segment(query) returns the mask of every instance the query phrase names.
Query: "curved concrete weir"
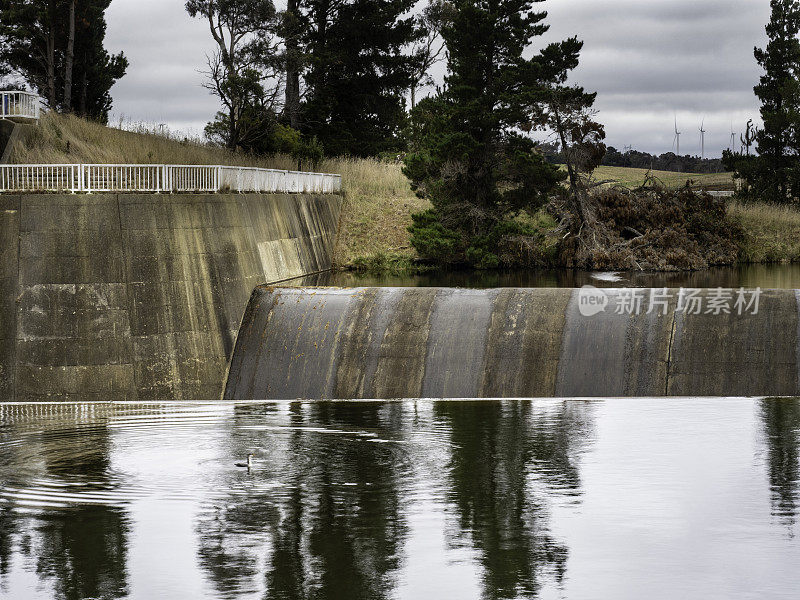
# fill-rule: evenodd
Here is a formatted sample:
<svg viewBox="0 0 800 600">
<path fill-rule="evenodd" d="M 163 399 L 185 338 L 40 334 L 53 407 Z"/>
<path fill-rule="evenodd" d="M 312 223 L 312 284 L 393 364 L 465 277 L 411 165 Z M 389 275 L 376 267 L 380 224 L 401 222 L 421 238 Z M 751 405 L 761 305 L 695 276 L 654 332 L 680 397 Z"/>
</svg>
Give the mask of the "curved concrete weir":
<svg viewBox="0 0 800 600">
<path fill-rule="evenodd" d="M 800 394 L 799 293 L 793 290 L 767 290 L 760 295 L 757 313 L 753 306 L 739 314 L 732 298 L 728 312 L 678 308 L 678 290 L 656 291 L 661 303 L 648 307 L 649 290 L 644 290 L 641 310 L 625 311 L 624 290 L 605 290 L 609 305 L 596 315 L 584 316 L 579 308 L 580 290 L 567 289 L 523 289 L 477 290 L 438 288 L 258 288 L 254 291 L 240 329 L 226 385 L 225 399 L 442 397 L 725 396 Z M 702 290 L 698 296 L 709 302 L 715 290 Z"/>
</svg>

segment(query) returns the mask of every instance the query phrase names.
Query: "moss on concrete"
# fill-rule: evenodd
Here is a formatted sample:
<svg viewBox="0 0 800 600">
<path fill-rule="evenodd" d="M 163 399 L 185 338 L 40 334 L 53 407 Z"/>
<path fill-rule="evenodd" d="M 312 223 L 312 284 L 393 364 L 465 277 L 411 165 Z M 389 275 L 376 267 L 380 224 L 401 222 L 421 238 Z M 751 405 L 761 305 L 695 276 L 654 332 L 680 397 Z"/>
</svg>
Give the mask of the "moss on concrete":
<svg viewBox="0 0 800 600">
<path fill-rule="evenodd" d="M 17 210 L 0 211 L 1 300 L 3 325 L 0 329 L 0 358 L 6 396 L 10 386 L 18 400 L 186 400 L 219 398 L 227 364 L 247 300 L 256 285 L 330 269 L 341 199 L 332 195 L 52 195 L 0 196 L 6 204 L 17 198 Z"/>
</svg>

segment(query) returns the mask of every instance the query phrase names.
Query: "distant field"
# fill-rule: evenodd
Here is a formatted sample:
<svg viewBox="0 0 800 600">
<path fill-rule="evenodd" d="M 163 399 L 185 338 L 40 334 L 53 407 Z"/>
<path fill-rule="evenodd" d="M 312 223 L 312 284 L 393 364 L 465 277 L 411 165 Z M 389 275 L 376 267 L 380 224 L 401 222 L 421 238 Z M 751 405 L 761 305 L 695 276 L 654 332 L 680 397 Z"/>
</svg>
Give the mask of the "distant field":
<svg viewBox="0 0 800 600">
<path fill-rule="evenodd" d="M 646 169 L 619 167 L 601 166 L 594 173 L 595 180 L 608 180 L 626 187 L 637 187 L 643 183 L 648 172 L 662 182 L 666 186 L 670 188 L 683 187 L 689 179 L 697 186 L 709 187 L 717 189 L 733 189 L 732 173 L 699 174 L 664 171 L 650 171 Z"/>
</svg>

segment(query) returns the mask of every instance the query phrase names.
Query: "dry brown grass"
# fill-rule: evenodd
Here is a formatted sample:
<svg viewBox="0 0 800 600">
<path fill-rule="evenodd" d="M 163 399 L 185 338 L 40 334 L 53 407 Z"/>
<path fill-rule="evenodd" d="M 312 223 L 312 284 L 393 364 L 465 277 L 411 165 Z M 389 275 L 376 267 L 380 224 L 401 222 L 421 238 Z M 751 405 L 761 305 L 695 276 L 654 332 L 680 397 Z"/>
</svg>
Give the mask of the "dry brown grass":
<svg viewBox="0 0 800 600">
<path fill-rule="evenodd" d="M 201 140 L 184 139 L 169 135 L 159 135 L 142 125 L 135 127 L 138 131 L 129 131 L 105 126 L 70 115 L 46 113 L 42 118 L 39 126 L 20 143 L 15 146 L 11 161 L 18 164 L 98 163 L 111 164 L 212 164 L 254 166 L 269 168 L 289 168 L 293 161 L 288 157 L 254 157 L 205 144 Z"/>
<path fill-rule="evenodd" d="M 413 257 L 417 254 L 410 244 L 410 234 L 407 229 L 411 222 L 411 214 L 431 207 L 428 201 L 417 198 L 410 188 L 407 178 L 401 173 L 401 165 L 370 160 L 333 159 L 325 162 L 341 174 L 345 193 L 345 204 L 343 209 L 340 232 L 334 259 L 336 266 L 350 266 L 358 259 L 383 254 L 391 254 Z"/>
<path fill-rule="evenodd" d="M 791 206 L 779 206 L 755 202 L 742 203 L 733 201 L 729 205 L 729 214 L 739 220 L 745 232 L 745 238 L 740 254 L 740 259 L 744 262 L 754 263 L 773 262 L 800 262 L 800 210 Z"/>
<path fill-rule="evenodd" d="M 157 132 L 155 128 L 142 125 L 126 127 L 132 131 L 105 126 L 68 115 L 49 113 L 43 116 L 39 127 L 16 147 L 11 161 L 18 164 L 33 163 L 181 164 L 215 164 L 249 166 L 292 170 L 297 168 L 296 161 L 288 156 L 254 156 L 233 152 L 195 140 Z M 409 243 L 410 235 L 406 229 L 411 221 L 410 214 L 428 207 L 428 202 L 415 198 L 399 164 L 382 162 L 374 159 L 328 158 L 314 168 L 318 171 L 341 174 L 345 199 L 341 221 L 342 225 L 334 257 L 335 265 L 350 266 L 357 258 L 386 253 L 416 256 Z"/>
</svg>

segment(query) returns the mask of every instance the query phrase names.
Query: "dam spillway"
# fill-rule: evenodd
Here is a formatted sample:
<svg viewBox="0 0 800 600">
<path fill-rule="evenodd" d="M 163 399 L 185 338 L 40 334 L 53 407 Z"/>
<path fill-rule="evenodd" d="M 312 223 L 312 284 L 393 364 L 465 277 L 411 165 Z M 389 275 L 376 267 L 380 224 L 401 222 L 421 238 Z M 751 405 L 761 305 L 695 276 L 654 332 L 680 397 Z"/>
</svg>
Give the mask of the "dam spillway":
<svg viewBox="0 0 800 600">
<path fill-rule="evenodd" d="M 761 290 L 755 304 L 737 306 L 735 290 L 731 290 L 724 306 L 719 299 L 721 290 L 696 290 L 694 306 L 681 305 L 681 290 L 639 290 L 645 305 L 625 307 L 625 289 L 602 290 L 607 306 L 591 315 L 581 307 L 583 290 L 551 288 L 476 290 L 448 288 L 278 288 L 263 286 L 253 292 L 238 335 L 225 390 L 225 399 L 361 398 L 604 397 L 667 396 L 775 396 L 800 394 L 800 292 L 793 290 Z M 661 299 L 654 310 L 645 303 L 654 293 Z"/>
<path fill-rule="evenodd" d="M 254 286 L 330 269 L 343 197 L 336 194 L 110 194 L 0 194 L 0 401 L 41 402 L 96 401 L 219 400 L 241 317 Z"/>
</svg>

